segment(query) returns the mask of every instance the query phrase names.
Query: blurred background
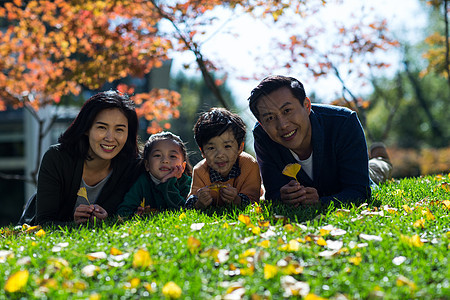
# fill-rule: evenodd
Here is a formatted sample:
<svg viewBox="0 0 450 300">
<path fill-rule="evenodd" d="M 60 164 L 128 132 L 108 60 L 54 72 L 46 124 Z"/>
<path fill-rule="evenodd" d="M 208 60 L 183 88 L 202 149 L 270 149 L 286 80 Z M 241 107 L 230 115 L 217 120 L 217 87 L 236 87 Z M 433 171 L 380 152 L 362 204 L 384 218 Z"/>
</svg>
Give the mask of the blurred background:
<svg viewBox="0 0 450 300">
<path fill-rule="evenodd" d="M 359 1 L 355 0 L 216 1 L 131 1 L 127 0 L 103 1 L 15 1 L 0 1 L 0 206 L 0 226 L 18 222 L 25 201 L 35 192 L 40 159 L 46 150 L 69 125 L 86 99 L 99 91 L 117 89 L 132 96 L 140 118 L 140 138 L 143 143 L 150 134 L 162 130 L 169 130 L 179 135 L 187 144 L 192 165 L 202 159 L 193 138 L 192 129 L 199 113 L 215 106 L 225 107 L 241 115 L 248 126 L 246 151 L 253 154 L 253 141 L 251 131 L 255 121 L 248 109 L 247 100 L 253 87 L 268 74 L 281 74 L 295 77 L 304 83 L 307 94 L 313 102 L 345 106 L 356 111 L 365 130 L 368 145 L 379 140 L 386 144 L 394 166 L 394 177 L 399 178 L 450 172 L 450 105 L 449 6 L 446 0 Z"/>
</svg>

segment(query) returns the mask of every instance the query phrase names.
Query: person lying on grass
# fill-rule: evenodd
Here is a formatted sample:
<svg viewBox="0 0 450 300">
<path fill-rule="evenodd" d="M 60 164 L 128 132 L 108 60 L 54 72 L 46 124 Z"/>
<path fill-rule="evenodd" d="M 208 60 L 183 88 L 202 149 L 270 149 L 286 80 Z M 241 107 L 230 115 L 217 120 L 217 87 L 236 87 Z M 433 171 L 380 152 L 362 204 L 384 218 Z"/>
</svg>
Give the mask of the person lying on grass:
<svg viewBox="0 0 450 300">
<path fill-rule="evenodd" d="M 382 182 L 388 178 L 392 168 L 383 145 L 379 144 L 372 148 L 370 164 L 370 178 L 367 146 L 363 129 L 355 112 L 343 107 L 318 104 L 312 104 L 306 94 L 302 83 L 295 78 L 283 76 L 268 76 L 253 89 L 249 98 L 250 109 L 258 121 L 253 130 L 254 146 L 266 193 L 265 199 L 279 200 L 292 206 L 321 204 L 328 206 L 330 202 L 345 203 L 371 198 L 371 185 Z M 294 175 L 295 179 L 283 174 L 285 166 L 298 163 L 301 167 L 300 171 Z"/>
<path fill-rule="evenodd" d="M 200 115 L 194 127 L 194 137 L 204 159 L 194 167 L 191 191 L 186 203 L 187 208 L 205 209 L 210 206 L 241 205 L 246 205 L 259 200 L 261 193 L 261 180 L 258 165 L 254 157 L 243 151 L 246 131 L 246 127 L 242 119 L 237 115 L 223 108 L 212 108 L 211 110 Z"/>
<path fill-rule="evenodd" d="M 187 196 L 190 190 L 192 168 L 189 162 L 186 147 L 180 137 L 169 132 L 161 132 L 150 136 L 144 147 L 144 151 L 143 155 L 146 172 L 141 175 L 125 196 L 124 200 L 120 205 L 118 209 L 118 214 L 123 217 L 131 215 L 135 213 L 140 214 L 154 210 L 171 209 L 177 209 L 184 206 Z"/>
<path fill-rule="evenodd" d="M 31 198 L 37 202 L 29 202 L 19 223 L 37 224 L 42 225 L 48 223 L 59 225 L 69 224 L 74 222 L 78 224 L 83 223 L 101 221 L 116 213 L 118 207 L 126 193 L 141 171 L 137 140 L 138 120 L 133 101 L 123 94 L 113 91 L 107 91 L 96 94 L 88 99 L 71 125 L 58 139 L 59 144 L 51 146 L 43 157 L 39 170 L 36 197 Z"/>
</svg>

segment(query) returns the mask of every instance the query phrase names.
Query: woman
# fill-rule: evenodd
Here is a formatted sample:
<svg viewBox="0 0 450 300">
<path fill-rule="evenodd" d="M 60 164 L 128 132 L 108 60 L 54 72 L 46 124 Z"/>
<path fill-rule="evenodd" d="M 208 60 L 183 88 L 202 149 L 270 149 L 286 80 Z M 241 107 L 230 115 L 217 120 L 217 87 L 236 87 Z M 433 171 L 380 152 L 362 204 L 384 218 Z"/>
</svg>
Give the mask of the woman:
<svg viewBox="0 0 450 300">
<path fill-rule="evenodd" d="M 100 92 L 88 99 L 71 125 L 58 139 L 59 144 L 51 146 L 44 156 L 39 170 L 36 200 L 36 224 L 42 224 L 46 223 L 63 224 L 70 222 L 81 223 L 94 222 L 95 219 L 102 220 L 115 213 L 125 194 L 141 172 L 139 161 L 137 140 L 138 120 L 133 102 L 126 96 L 114 91 Z"/>
</svg>

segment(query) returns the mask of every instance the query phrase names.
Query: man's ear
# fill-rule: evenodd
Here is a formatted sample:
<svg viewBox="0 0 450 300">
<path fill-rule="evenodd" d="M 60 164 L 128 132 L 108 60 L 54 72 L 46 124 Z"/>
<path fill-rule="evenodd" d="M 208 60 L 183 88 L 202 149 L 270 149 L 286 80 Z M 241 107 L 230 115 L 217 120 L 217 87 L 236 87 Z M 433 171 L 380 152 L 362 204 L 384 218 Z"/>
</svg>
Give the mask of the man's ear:
<svg viewBox="0 0 450 300">
<path fill-rule="evenodd" d="M 304 108 L 308 111 L 308 115 L 310 114 L 311 110 L 311 100 L 307 97 L 306 96 L 303 104 Z"/>
<path fill-rule="evenodd" d="M 205 158 L 204 155 L 203 151 L 201 147 L 199 147 L 200 152 L 202 157 Z"/>
</svg>

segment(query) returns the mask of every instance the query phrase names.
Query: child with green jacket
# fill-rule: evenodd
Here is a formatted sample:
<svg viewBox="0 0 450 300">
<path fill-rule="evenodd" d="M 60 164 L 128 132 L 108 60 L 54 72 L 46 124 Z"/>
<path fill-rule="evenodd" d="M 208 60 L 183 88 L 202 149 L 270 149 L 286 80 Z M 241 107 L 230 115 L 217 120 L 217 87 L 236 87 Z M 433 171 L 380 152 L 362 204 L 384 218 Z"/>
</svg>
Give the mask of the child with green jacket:
<svg viewBox="0 0 450 300">
<path fill-rule="evenodd" d="M 123 216 L 129 216 L 135 213 L 141 214 L 145 211 L 150 210 L 177 209 L 183 206 L 190 191 L 192 168 L 189 162 L 186 148 L 182 140 L 177 136 L 169 132 L 161 132 L 150 136 L 144 147 L 144 151 L 143 155 L 146 172 L 140 176 L 125 196 L 123 201 L 118 208 L 118 215 Z"/>
</svg>

